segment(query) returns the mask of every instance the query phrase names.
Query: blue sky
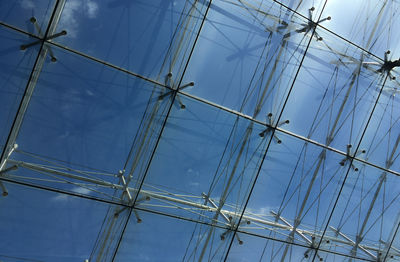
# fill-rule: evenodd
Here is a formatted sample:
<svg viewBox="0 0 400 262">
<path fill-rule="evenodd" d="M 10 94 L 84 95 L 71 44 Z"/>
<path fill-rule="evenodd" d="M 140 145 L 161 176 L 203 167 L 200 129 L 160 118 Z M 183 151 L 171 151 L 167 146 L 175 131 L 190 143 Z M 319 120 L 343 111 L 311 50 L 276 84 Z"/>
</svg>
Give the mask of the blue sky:
<svg viewBox="0 0 400 262">
<path fill-rule="evenodd" d="M 356 256 L 359 261 L 370 261 L 373 256 L 362 250 L 351 251 L 351 247 L 331 244 L 329 237 L 346 239 L 335 234 L 331 227 L 337 228 L 353 241 L 361 234 L 361 245 L 384 249 L 383 241 L 392 241 L 398 223 L 399 185 L 398 112 L 397 79 L 390 80 L 385 72 L 376 72 L 383 65 L 383 53 L 390 48 L 389 59 L 397 59 L 397 2 L 355 1 L 343 8 L 345 1 L 282 1 L 282 5 L 272 1 L 213 1 L 208 10 L 208 1 L 124 1 L 66 0 L 55 31 L 67 30 L 67 34 L 22 51 L 19 46 L 36 41 L 29 34 L 38 35 L 37 30 L 29 20 L 33 15 L 44 33 L 51 18 L 55 2 L 23 0 L 0 3 L 0 121 L 0 144 L 3 151 L 28 80 L 40 50 L 46 57 L 16 141 L 18 148 L 11 155 L 6 167 L 21 161 L 54 171 L 48 173 L 21 166 L 3 177 L 19 183 L 4 183 L 10 195 L 0 198 L 0 261 L 81 261 L 97 257 L 105 233 L 113 222 L 105 256 L 107 261 L 113 257 L 115 247 L 122 239 L 114 261 L 157 261 L 198 260 L 205 249 L 203 260 L 264 261 L 312 261 L 314 254 L 308 247 L 319 245 L 324 261 L 342 261 L 347 256 Z M 307 236 L 257 223 L 246 224 L 243 215 L 290 225 L 297 223 Z M 232 219 L 196 207 L 214 204 L 221 207 Z M 124 185 L 117 174 L 121 171 L 130 188 L 129 195 L 107 185 L 112 184 Z M 310 11 L 314 20 L 332 17 L 316 29 L 317 35 L 312 35 L 314 28 L 307 21 Z M 55 174 L 55 170 L 96 180 L 100 185 Z M 237 236 L 225 228 L 240 221 Z M 118 210 L 134 202 L 139 211 Z M 64 191 L 76 196 L 36 188 Z M 57 57 L 57 62 L 51 62 L 50 55 Z"/>
</svg>

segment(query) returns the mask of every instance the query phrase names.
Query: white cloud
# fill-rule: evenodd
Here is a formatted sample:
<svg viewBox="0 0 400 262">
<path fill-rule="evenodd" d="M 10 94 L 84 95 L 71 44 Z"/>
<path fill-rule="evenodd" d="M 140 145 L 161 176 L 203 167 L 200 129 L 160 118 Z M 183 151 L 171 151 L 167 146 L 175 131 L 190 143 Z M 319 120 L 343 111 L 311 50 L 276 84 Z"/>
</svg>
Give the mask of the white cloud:
<svg viewBox="0 0 400 262">
<path fill-rule="evenodd" d="M 96 3 L 92 1 L 87 1 L 86 3 L 87 13 L 90 19 L 91 18 L 95 18 L 97 14 L 98 8 L 98 7 L 97 3 Z"/>
<path fill-rule="evenodd" d="M 69 196 L 68 195 L 59 193 L 58 195 L 50 199 L 53 201 L 58 201 L 56 202 L 61 201 L 67 201 Z"/>
<path fill-rule="evenodd" d="M 76 38 L 79 28 L 78 17 L 87 17 L 93 19 L 97 17 L 99 6 L 95 1 L 91 0 L 71 0 L 67 1 L 64 7 L 60 23 L 58 27 L 61 30 L 66 30 L 69 37 Z M 26 0 L 29 1 L 31 0 Z"/>
<path fill-rule="evenodd" d="M 270 206 L 263 206 L 265 207 L 252 208 L 248 208 L 247 211 L 252 214 L 262 216 L 271 216 L 270 210 L 271 211 L 276 211 L 276 209 L 275 209 Z"/>
<path fill-rule="evenodd" d="M 271 208 L 268 206 L 264 207 L 259 208 L 258 212 L 257 213 L 261 215 L 270 215 Z"/>
<path fill-rule="evenodd" d="M 33 1 L 31 0 L 21 0 L 20 3 L 21 7 L 24 9 L 34 9 L 35 7 L 35 5 Z"/>
<path fill-rule="evenodd" d="M 91 191 L 89 189 L 81 187 L 74 187 L 71 191 L 76 193 L 86 195 L 90 193 Z M 64 194 L 61 193 L 56 196 L 52 198 L 52 201 L 67 201 L 70 196 L 65 194 Z"/>
<path fill-rule="evenodd" d="M 73 188 L 72 191 L 79 194 L 88 194 L 92 191 L 86 188 L 80 187 L 75 187 L 77 188 Z"/>
<path fill-rule="evenodd" d="M 197 187 L 201 184 L 198 182 L 190 182 L 189 185 L 193 187 Z"/>
</svg>

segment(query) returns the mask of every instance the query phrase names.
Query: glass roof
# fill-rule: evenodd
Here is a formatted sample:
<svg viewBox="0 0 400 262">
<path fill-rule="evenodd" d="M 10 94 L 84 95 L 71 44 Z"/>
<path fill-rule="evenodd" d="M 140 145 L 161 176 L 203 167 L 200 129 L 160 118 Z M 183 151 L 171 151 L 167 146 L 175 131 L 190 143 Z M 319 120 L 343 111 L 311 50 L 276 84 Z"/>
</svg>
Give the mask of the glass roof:
<svg viewBox="0 0 400 262">
<path fill-rule="evenodd" d="M 20 0 L 0 2 L 0 209 L 0 261 L 306 261 L 400 261 L 400 114 L 399 85 L 400 49 L 397 28 L 400 3 L 396 0 L 178 0 Z"/>
</svg>

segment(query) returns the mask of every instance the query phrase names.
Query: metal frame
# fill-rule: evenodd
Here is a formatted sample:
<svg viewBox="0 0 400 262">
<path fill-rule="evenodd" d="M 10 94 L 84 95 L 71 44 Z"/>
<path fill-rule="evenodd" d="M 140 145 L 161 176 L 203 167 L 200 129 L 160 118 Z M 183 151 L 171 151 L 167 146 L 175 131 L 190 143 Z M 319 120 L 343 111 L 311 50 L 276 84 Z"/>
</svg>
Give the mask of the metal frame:
<svg viewBox="0 0 400 262">
<path fill-rule="evenodd" d="M 241 213 L 220 207 L 204 193 L 200 196 L 206 201 L 206 205 L 195 200 L 191 200 L 186 197 L 180 197 L 172 193 L 159 192 L 141 189 L 139 194 L 143 199 L 136 204 L 133 208 L 142 208 L 146 209 L 146 204 L 152 199 L 161 200 L 165 203 L 171 203 L 171 207 L 176 207 L 177 204 L 183 207 L 189 207 L 208 212 L 210 214 L 214 214 L 208 222 L 211 226 L 216 225 L 227 228 L 230 231 L 235 229 L 242 234 L 246 234 L 246 228 L 249 224 L 258 225 L 259 232 L 268 231 L 274 231 L 279 230 L 290 235 L 299 235 L 300 239 L 295 241 L 301 243 L 304 241 L 303 245 L 315 250 L 315 239 L 324 240 L 324 246 L 321 250 L 329 250 L 328 248 L 336 245 L 341 247 L 346 246 L 353 249 L 355 245 L 375 260 L 378 257 L 371 252 L 386 254 L 400 259 L 400 248 L 392 246 L 391 250 L 387 249 L 381 249 L 377 246 L 366 245 L 355 242 L 347 235 L 333 227 L 330 229 L 338 236 L 333 236 L 325 235 L 321 232 L 304 229 L 299 225 L 295 226 L 286 219 L 279 215 L 275 212 L 271 210 L 271 219 L 264 218 L 255 214 L 251 214 L 245 211 L 241 217 Z M 2 177 L 19 181 L 9 172 L 16 169 L 26 169 L 62 178 L 72 179 L 73 181 L 84 182 L 88 187 L 93 186 L 99 186 L 119 191 L 123 195 L 125 191 L 135 195 L 139 191 L 135 188 L 129 187 L 125 185 L 117 184 L 103 180 L 91 178 L 78 174 L 61 170 L 58 166 L 51 167 L 20 161 L 9 159 L 8 163 L 12 166 L 3 172 Z M 232 221 L 237 221 L 240 217 L 247 222 L 242 225 L 232 224 Z M 289 241 L 284 241 L 287 243 L 293 243 L 294 237 Z M 222 217 L 223 221 L 218 220 L 218 214 Z M 136 213 L 137 218 L 141 223 L 141 220 Z M 282 223 L 277 222 L 276 220 L 282 221 Z"/>
<path fill-rule="evenodd" d="M 121 194 L 121 203 L 130 206 L 139 223 L 141 220 L 135 208 L 143 206 L 151 199 L 161 200 L 176 205 L 186 206 L 213 213 L 213 218 L 208 222 L 211 227 L 198 260 L 202 261 L 215 227 L 220 224 L 227 228 L 227 232 L 234 232 L 240 243 L 241 241 L 237 233 L 247 233 L 242 230 L 242 220 L 262 225 L 270 228 L 284 231 L 288 234 L 287 243 L 282 260 L 287 255 L 289 244 L 294 243 L 296 234 L 312 250 L 316 250 L 314 257 L 318 255 L 317 250 L 324 250 L 324 246 L 315 245 L 315 238 L 351 248 L 351 256 L 356 257 L 357 248 L 361 250 L 372 259 L 379 261 L 383 257 L 393 256 L 400 258 L 400 249 L 391 245 L 400 224 L 400 214 L 387 242 L 382 241 L 384 249 L 369 245 L 361 244 L 365 228 L 388 172 L 400 176 L 400 173 L 390 170 L 394 156 L 400 142 L 400 134 L 398 137 L 385 167 L 381 167 L 359 158 L 358 145 L 355 152 L 351 152 L 350 146 L 345 153 L 330 146 L 350 93 L 356 82 L 362 62 L 354 72 L 343 102 L 336 117 L 325 145 L 285 130 L 279 127 L 289 122 L 280 122 L 280 114 L 275 124 L 271 117 L 265 123 L 256 119 L 261 107 L 275 71 L 271 71 L 253 117 L 181 91 L 186 87 L 195 85 L 191 82 L 181 86 L 182 77 L 176 87 L 171 79 L 172 75 L 168 74 L 165 83 L 142 76 L 59 44 L 48 42 L 54 38 L 65 34 L 65 31 L 56 34 L 55 30 L 59 21 L 65 0 L 58 0 L 49 25 L 44 35 L 38 28 L 39 36 L 37 41 L 21 46 L 21 49 L 26 49 L 33 45 L 40 44 L 40 50 L 4 149 L 0 158 L 0 186 L 4 197 L 9 193 L 1 181 L 2 177 L 19 180 L 12 175 L 11 171 L 20 168 L 48 174 L 61 178 L 82 182 L 87 186 L 99 186 L 115 190 Z M 126 175 L 124 170 L 119 173 L 120 185 L 103 180 L 84 176 L 73 170 L 63 170 L 56 166 L 52 167 L 11 159 L 13 152 L 17 149 L 16 140 L 31 98 L 48 53 L 55 60 L 50 48 L 45 48 L 47 44 L 54 45 L 76 54 L 137 77 L 155 85 L 155 88 L 166 89 L 165 93 L 159 96 L 160 101 L 171 95 L 172 97 L 171 107 L 175 100 L 179 102 L 182 109 L 186 108 L 179 99 L 180 94 L 252 121 L 246 131 L 245 137 L 241 142 L 240 149 L 218 204 L 206 194 L 202 195 L 205 200 L 204 204 L 181 198 L 172 194 L 164 194 L 160 192 L 142 189 L 147 170 L 137 188 L 130 185 L 135 164 L 140 159 L 126 160 L 132 162 Z M 263 134 L 271 132 L 271 140 L 281 141 L 275 136 L 275 131 L 279 131 L 302 140 L 316 145 L 322 148 L 317 165 L 314 171 L 296 219 L 291 223 L 277 212 L 271 212 L 274 220 L 259 218 L 246 212 L 240 213 L 230 210 L 225 205 L 226 198 L 246 144 L 255 123 L 267 126 Z M 337 235 L 334 237 L 326 235 L 326 230 L 319 232 L 302 229 L 300 220 L 315 180 L 326 157 L 326 149 L 344 155 L 343 165 L 350 162 L 347 175 L 351 167 L 356 171 L 352 161 L 356 160 L 382 170 L 378 185 L 362 223 L 361 229 L 357 236 L 350 236 L 333 227 L 329 228 Z M 326 18 L 313 22 L 310 8 L 308 24 L 304 24 L 304 28 L 297 29 L 296 33 L 306 33 L 313 31 L 310 42 L 314 35 L 318 40 L 322 40 L 315 31 L 320 22 L 331 19 Z M 174 51 L 174 62 L 182 50 L 181 44 L 184 39 L 184 35 L 176 42 L 180 42 Z M 154 119 L 150 118 L 147 124 L 146 136 L 151 127 Z M 377 29 L 376 25 L 369 38 L 368 43 L 370 44 Z M 29 35 L 30 34 L 2 23 L 0 24 Z M 141 140 L 141 147 L 145 145 L 146 137 Z M 238 0 L 251 8 L 255 8 L 244 1 Z M 278 57 L 282 55 L 283 47 L 279 51 Z M 233 219 L 238 220 L 238 224 L 232 224 Z M 155 108 L 152 115 L 153 117 L 159 108 Z M 157 137 L 161 138 L 162 129 Z M 377 24 L 382 16 L 382 9 Z M 388 61 L 386 53 L 384 62 Z M 371 252 L 382 254 L 378 256 Z M 144 198 L 138 198 L 140 194 Z M 224 222 L 220 221 L 220 216 Z M 156 149 L 155 145 L 153 155 Z"/>
</svg>

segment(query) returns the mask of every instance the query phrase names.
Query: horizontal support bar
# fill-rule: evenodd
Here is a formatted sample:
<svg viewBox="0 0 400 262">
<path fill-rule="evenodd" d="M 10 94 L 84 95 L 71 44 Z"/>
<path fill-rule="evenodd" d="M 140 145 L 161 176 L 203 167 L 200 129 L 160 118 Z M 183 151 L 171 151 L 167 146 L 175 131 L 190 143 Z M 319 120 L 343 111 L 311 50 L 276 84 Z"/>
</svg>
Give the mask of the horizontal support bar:
<svg viewBox="0 0 400 262">
<path fill-rule="evenodd" d="M 131 192 L 137 192 L 137 189 L 121 185 L 98 179 L 89 178 L 83 176 L 62 171 L 55 169 L 58 167 L 50 168 L 31 163 L 9 159 L 6 163 L 14 165 L 10 168 L 15 168 L 14 166 L 26 168 L 35 171 L 49 173 L 72 179 L 86 182 L 95 185 L 103 186 L 123 191 L 123 190 L 127 190 Z M 206 211 L 213 212 L 218 212 L 218 208 L 214 207 L 211 207 L 201 203 L 185 199 L 180 199 L 172 194 L 168 195 L 160 194 L 162 193 L 142 189 L 140 193 L 146 197 L 167 201 L 173 203 L 195 208 Z M 291 232 L 294 227 L 263 218 L 258 218 L 248 214 L 245 212 L 242 219 L 263 225 Z M 350 239 L 343 239 L 336 237 L 328 236 L 324 235 L 323 240 L 326 241 L 331 241 L 340 244 L 342 244 L 353 247 L 355 242 Z M 322 238 L 323 235 L 319 232 L 296 228 L 296 232 L 300 235 L 307 235 L 311 237 Z M 379 252 L 383 251 L 377 247 L 359 244 L 358 247 L 367 253 L 371 253 L 369 251 Z M 240 217 L 240 212 L 238 213 L 233 211 L 221 209 L 219 212 L 227 217 L 238 218 Z M 400 256 L 400 252 L 392 253 L 393 255 Z M 230 223 L 225 226 L 231 227 Z M 7 173 L 2 176 L 7 177 Z"/>
</svg>

